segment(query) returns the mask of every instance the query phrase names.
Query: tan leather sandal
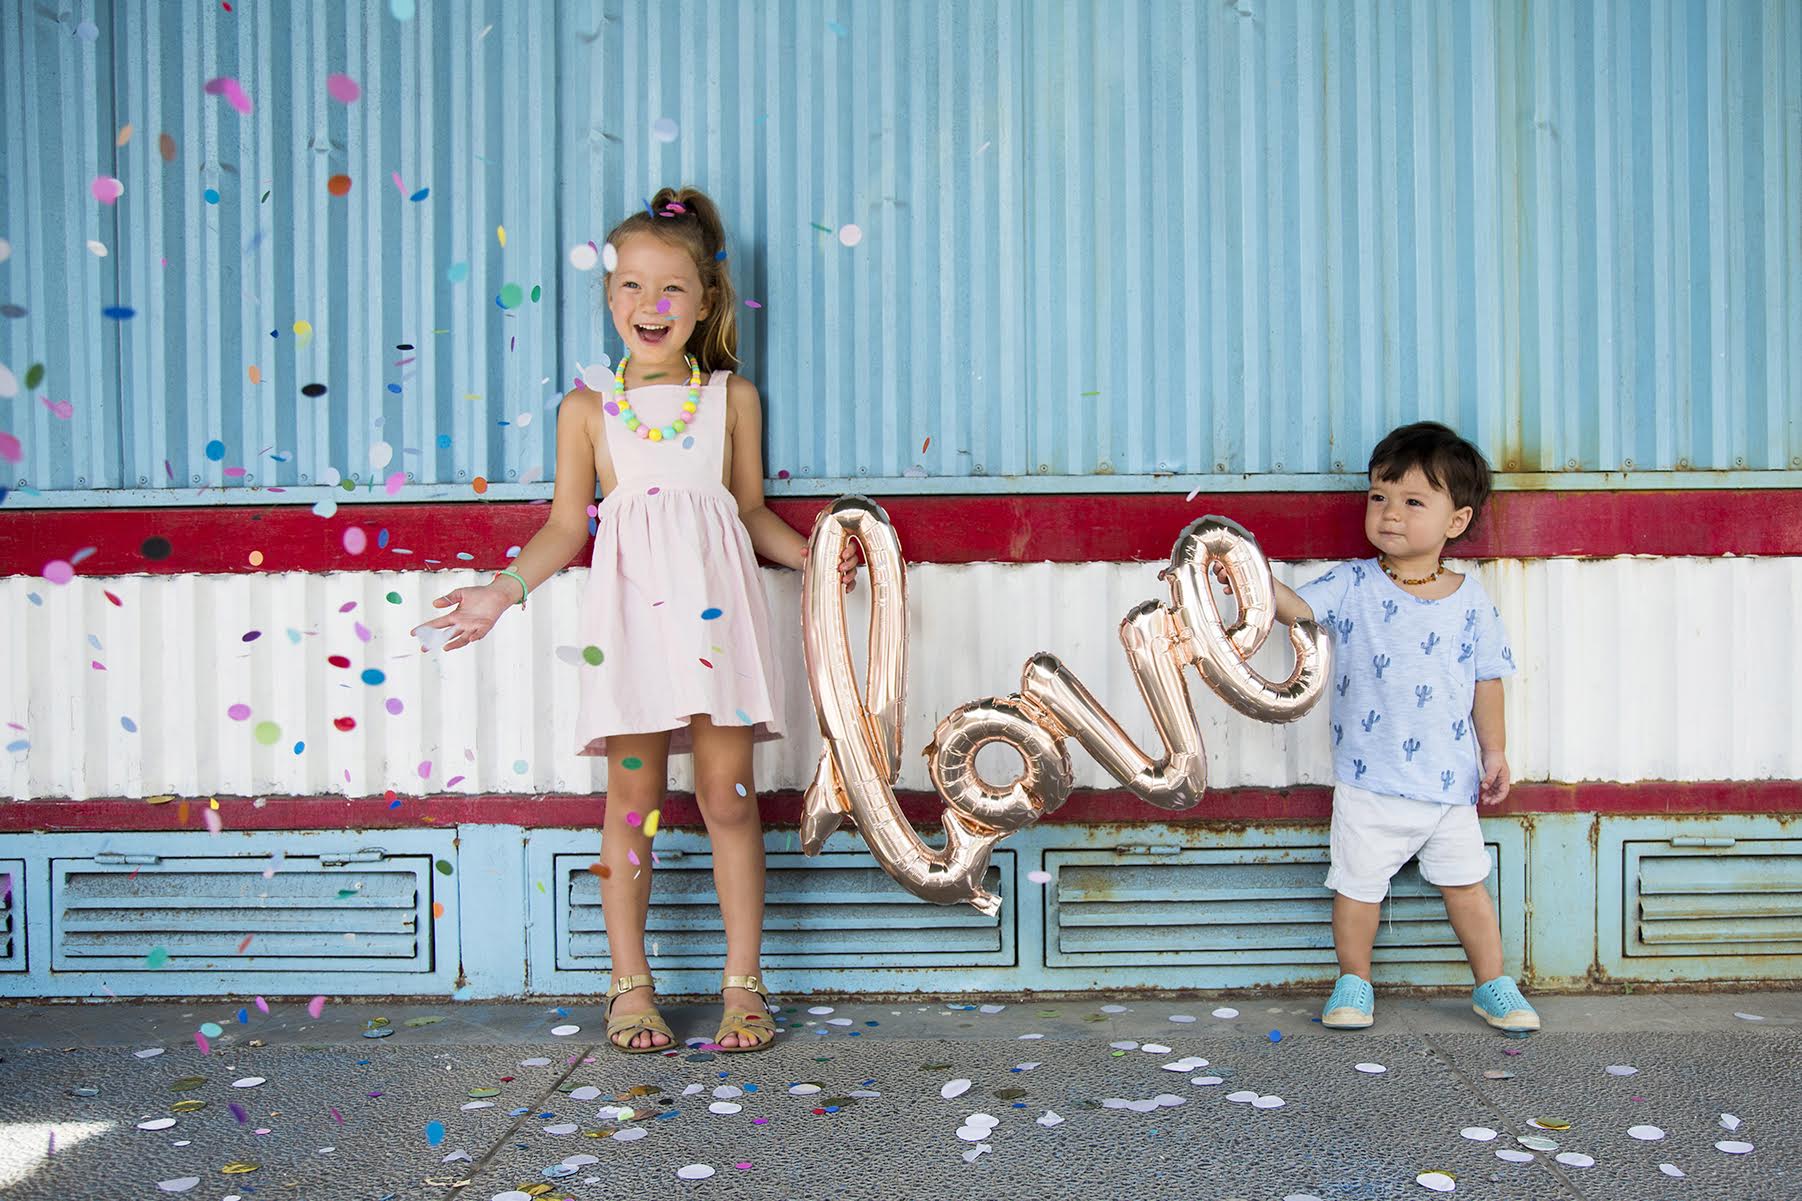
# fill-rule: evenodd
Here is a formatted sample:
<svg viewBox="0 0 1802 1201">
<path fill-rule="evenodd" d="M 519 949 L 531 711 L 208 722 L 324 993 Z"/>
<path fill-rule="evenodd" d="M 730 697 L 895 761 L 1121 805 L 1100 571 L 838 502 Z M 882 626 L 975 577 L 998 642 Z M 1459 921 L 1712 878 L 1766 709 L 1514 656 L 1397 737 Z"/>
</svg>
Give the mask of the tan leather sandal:
<svg viewBox="0 0 1802 1201">
<path fill-rule="evenodd" d="M 775 1031 L 772 1017 L 766 1012 L 762 1013 L 726 1007 L 721 1025 L 713 1040 L 715 1050 L 728 1053 L 741 1053 L 758 1051 L 766 1048 L 773 1042 Z M 738 988 L 753 992 L 763 999 L 767 1010 L 768 994 L 758 975 L 723 976 L 721 989 Z M 736 1035 L 742 1040 L 739 1046 L 723 1046 L 722 1040 L 729 1035 Z"/>
<path fill-rule="evenodd" d="M 650 974 L 614 977 L 606 994 L 607 1038 L 621 1053 L 638 1054 L 669 1051 L 677 1045 L 675 1036 L 656 1009 L 615 1019 L 611 1014 L 612 1005 L 618 997 L 638 988 L 653 988 L 654 980 Z M 638 1034 L 648 1032 L 663 1034 L 669 1041 L 662 1045 L 634 1046 L 631 1042 Z"/>
</svg>

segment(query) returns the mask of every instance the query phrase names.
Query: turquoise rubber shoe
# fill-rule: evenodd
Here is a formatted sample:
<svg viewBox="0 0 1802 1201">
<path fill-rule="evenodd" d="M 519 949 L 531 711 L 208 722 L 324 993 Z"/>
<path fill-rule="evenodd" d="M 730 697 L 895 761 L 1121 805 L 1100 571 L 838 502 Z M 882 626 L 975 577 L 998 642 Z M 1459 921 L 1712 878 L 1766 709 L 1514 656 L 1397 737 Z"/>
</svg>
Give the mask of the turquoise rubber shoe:
<svg viewBox="0 0 1802 1201">
<path fill-rule="evenodd" d="M 1365 1029 L 1374 1023 L 1374 991 L 1371 984 L 1358 976 L 1348 973 L 1339 977 L 1331 994 L 1323 1008 L 1321 1022 L 1326 1028 L 1340 1030 Z"/>
<path fill-rule="evenodd" d="M 1491 1026 L 1506 1031 L 1536 1031 L 1540 1029 L 1540 1018 L 1511 977 L 1504 975 L 1475 987 L 1472 994 L 1473 1010 Z"/>
</svg>

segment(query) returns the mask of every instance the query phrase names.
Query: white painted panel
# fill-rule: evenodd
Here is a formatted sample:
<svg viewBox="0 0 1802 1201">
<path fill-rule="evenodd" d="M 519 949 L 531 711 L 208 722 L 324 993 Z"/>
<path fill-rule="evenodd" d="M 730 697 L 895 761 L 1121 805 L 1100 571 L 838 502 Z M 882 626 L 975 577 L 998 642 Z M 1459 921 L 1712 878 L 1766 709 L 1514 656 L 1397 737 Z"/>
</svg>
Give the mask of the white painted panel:
<svg viewBox="0 0 1802 1201">
<path fill-rule="evenodd" d="M 28 743 L 0 758 L 7 796 L 282 795 L 469 792 L 582 793 L 605 789 L 604 765 L 573 754 L 578 671 L 555 652 L 571 645 L 585 571 L 559 575 L 474 649 L 422 657 L 408 629 L 431 614 L 430 599 L 486 573 L 187 576 L 82 579 L 62 588 L 25 576 L 0 580 L 0 601 L 11 616 L 0 650 L 0 722 L 12 722 L 0 744 Z M 1523 667 L 1508 689 L 1510 763 L 1522 781 L 1802 778 L 1802 639 L 1793 626 L 1802 592 L 1802 559 L 1626 559 L 1489 562 L 1479 572 L 1504 614 Z M 1042 649 L 1057 652 L 1148 746 L 1153 733 L 1117 643 L 1117 623 L 1135 602 L 1165 595 L 1152 564 L 916 565 L 909 570 L 911 667 L 903 787 L 926 788 L 922 749 L 943 714 L 964 701 L 1013 691 L 1025 658 Z M 1190 674 L 1216 787 L 1329 781 L 1325 706 L 1294 727 L 1260 726 L 1229 710 Z M 757 779 L 762 789 L 803 787 L 819 747 L 800 654 L 798 575 L 771 568 L 765 577 L 779 637 L 788 739 L 758 748 Z M 1073 747 L 1079 786 L 1108 787 L 1111 780 Z M 863 589 L 850 600 L 854 644 L 867 616 Z M 1284 579 L 1309 579 L 1322 564 L 1278 564 Z M 266 746 L 253 736 L 258 721 L 276 722 L 282 737 Z M 1267 674 L 1283 674 L 1285 648 L 1262 651 Z M 359 681 L 366 667 L 386 673 L 379 687 Z M 687 787 L 687 761 L 678 759 L 674 787 Z M 246 722 L 227 717 L 234 703 L 252 708 Z M 351 659 L 349 671 L 328 664 L 333 653 Z M 332 727 L 340 716 L 356 720 L 349 733 Z"/>
</svg>

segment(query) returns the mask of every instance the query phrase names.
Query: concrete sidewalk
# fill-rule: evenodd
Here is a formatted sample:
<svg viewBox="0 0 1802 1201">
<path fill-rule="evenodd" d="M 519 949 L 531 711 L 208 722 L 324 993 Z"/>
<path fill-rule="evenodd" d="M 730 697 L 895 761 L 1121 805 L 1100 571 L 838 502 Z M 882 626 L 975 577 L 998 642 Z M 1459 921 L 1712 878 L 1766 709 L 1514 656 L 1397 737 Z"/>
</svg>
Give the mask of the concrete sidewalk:
<svg viewBox="0 0 1802 1201">
<path fill-rule="evenodd" d="M 599 1005 L 343 1002 L 311 1019 L 304 1003 L 156 1003 L 0 1006 L 0 1195 L 9 1201 L 44 1198 L 358 1199 L 569 1197 L 597 1201 L 679 1198 L 976 1198 L 995 1201 L 1106 1197 L 1269 1200 L 1427 1197 L 1420 1173 L 1450 1173 L 1458 1195 L 1496 1198 L 1785 1199 L 1802 1196 L 1802 992 L 1538 997 L 1547 1031 L 1522 1042 L 1488 1031 L 1460 996 L 1380 1000 L 1376 1028 L 1336 1035 L 1317 1025 L 1317 996 L 1094 997 L 1075 1002 L 782 1000 L 787 1030 L 771 1052 L 624 1057 L 606 1048 Z M 710 1035 L 717 1009 L 674 1005 L 665 1012 L 682 1036 Z M 217 1026 L 204 1055 L 193 1036 Z"/>
</svg>

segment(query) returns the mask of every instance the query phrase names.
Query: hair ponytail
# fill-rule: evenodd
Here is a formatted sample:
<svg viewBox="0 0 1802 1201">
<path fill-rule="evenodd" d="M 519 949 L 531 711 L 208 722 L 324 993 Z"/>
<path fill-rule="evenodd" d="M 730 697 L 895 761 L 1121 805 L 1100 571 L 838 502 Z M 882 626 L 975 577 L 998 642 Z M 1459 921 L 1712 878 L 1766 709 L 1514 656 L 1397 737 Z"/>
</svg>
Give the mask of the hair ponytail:
<svg viewBox="0 0 1802 1201">
<path fill-rule="evenodd" d="M 647 208 L 624 219 L 607 236 L 606 241 L 617 248 L 623 238 L 639 233 L 648 233 L 689 251 L 702 282 L 708 316 L 697 323 L 690 351 L 705 372 L 731 368 L 738 363 L 736 297 L 725 252 L 725 231 L 716 205 L 702 190 L 693 187 L 663 188 L 653 196 Z"/>
</svg>

